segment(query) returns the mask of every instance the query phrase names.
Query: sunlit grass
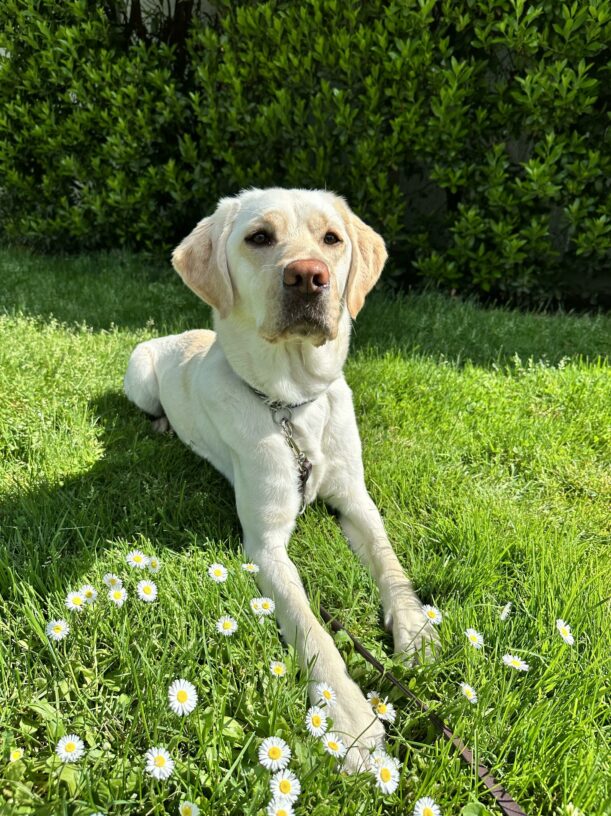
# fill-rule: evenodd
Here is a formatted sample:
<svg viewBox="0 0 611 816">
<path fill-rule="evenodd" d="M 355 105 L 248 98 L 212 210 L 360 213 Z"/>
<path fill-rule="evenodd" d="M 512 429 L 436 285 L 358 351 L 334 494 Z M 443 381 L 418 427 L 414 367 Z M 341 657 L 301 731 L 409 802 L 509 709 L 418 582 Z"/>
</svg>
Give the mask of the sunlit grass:
<svg viewBox="0 0 611 816">
<path fill-rule="evenodd" d="M 260 739 L 273 734 L 288 740 L 302 791 L 295 813 L 320 816 L 410 813 L 419 796 L 432 796 L 447 816 L 477 801 L 498 814 L 478 782 L 428 722 L 355 655 L 344 635 L 336 639 L 362 689 L 382 689 L 399 711 L 389 731 L 388 750 L 402 762 L 400 789 L 384 798 L 369 776 L 343 777 L 305 727 L 306 683 L 271 619 L 258 623 L 248 603 L 258 592 L 254 578 L 245 572 L 232 490 L 220 475 L 170 436 L 159 437 L 121 394 L 121 380 L 130 351 L 141 338 L 205 325 L 208 313 L 176 278 L 125 255 L 43 260 L 13 252 L 0 255 L 6 312 L 0 319 L 0 777 L 1 814 L 176 814 L 182 798 L 197 802 L 205 814 L 263 814 L 269 798 L 269 775 L 256 760 Z M 434 664 L 400 671 L 506 785 L 530 816 L 568 812 L 570 802 L 590 816 L 611 811 L 609 755 L 609 538 L 611 378 L 599 355 L 609 354 L 611 322 L 607 317 L 525 315 L 427 295 L 397 301 L 375 296 L 356 324 L 353 354 L 346 368 L 361 430 L 368 485 L 384 516 L 387 529 L 423 600 L 442 610 L 440 657 Z M 335 613 L 390 666 L 391 644 L 380 628 L 377 596 L 372 583 L 347 548 L 334 518 L 319 504 L 302 516 L 289 548 L 312 598 Z M 136 584 L 145 576 L 124 561 L 134 547 L 159 556 L 158 599 L 150 605 L 137 599 Z M 178 677 L 194 683 L 200 699 L 193 713 L 180 718 L 168 707 L 167 687 Z M 158 783 L 144 772 L 144 753 L 161 744 L 177 763 L 171 779 Z M 54 751 L 60 737 L 72 732 L 85 741 L 86 756 L 63 767 Z M 98 601 L 79 615 L 65 609 L 66 594 L 86 583 L 99 589 Z M 109 571 L 123 576 L 129 597 L 120 610 L 110 603 L 101 577 Z M 44 632 L 49 619 L 66 618 L 72 628 L 68 638 L 53 644 Z M 232 638 L 218 636 L 214 622 L 226 613 L 240 624 Z M 215 584 L 206 573 L 215 561 L 229 569 L 228 582 Z M 502 664 L 505 653 L 517 655 L 531 666 L 525 674 Z M 570 623 L 576 644 L 565 645 L 555 625 L 559 617 Z M 471 626 L 484 636 L 484 649 L 474 650 L 463 633 Z M 273 677 L 268 667 L 274 659 L 287 664 L 285 677 Z M 474 706 L 461 694 L 461 681 L 478 691 Z M 504 623 L 499 614 L 509 600 L 514 608 Z M 24 749 L 21 760 L 8 762 L 14 748 Z"/>
</svg>

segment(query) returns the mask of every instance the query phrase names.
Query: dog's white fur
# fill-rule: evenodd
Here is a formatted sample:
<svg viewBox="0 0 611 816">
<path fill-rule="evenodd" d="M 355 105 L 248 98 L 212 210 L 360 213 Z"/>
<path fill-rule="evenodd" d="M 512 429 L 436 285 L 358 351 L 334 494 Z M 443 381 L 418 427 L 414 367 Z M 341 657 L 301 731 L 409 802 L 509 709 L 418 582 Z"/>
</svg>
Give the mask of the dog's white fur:
<svg viewBox="0 0 611 816">
<path fill-rule="evenodd" d="M 275 600 L 277 618 L 286 641 L 295 645 L 302 666 L 310 671 L 312 702 L 316 682 L 328 682 L 338 694 L 332 713 L 334 727 L 350 746 L 344 767 L 351 772 L 362 767 L 370 748 L 382 741 L 384 730 L 357 685 L 351 680 L 332 639 L 313 614 L 298 573 L 286 550 L 301 504 L 295 460 L 270 411 L 246 383 L 278 401 L 292 404 L 317 399 L 292 411 L 296 442 L 314 465 L 304 495 L 308 503 L 319 497 L 339 511 L 340 523 L 354 551 L 371 572 L 379 588 L 387 626 L 392 629 L 396 652 L 409 652 L 419 647 L 423 637 L 434 637 L 411 586 L 389 542 L 380 515 L 365 486 L 360 443 L 350 390 L 341 372 L 348 350 L 351 323 L 381 272 L 387 255 L 382 239 L 353 214 L 341 197 L 322 191 L 272 189 L 245 191 L 235 198 L 222 199 L 214 215 L 201 221 L 175 251 L 172 262 L 184 281 L 213 308 L 215 332 L 202 330 L 142 342 L 132 354 L 125 378 L 125 393 L 139 408 L 157 417 L 166 415 L 174 431 L 195 452 L 208 460 L 234 485 L 246 555 L 260 567 L 258 581 L 261 591 Z M 310 327 L 288 325 L 282 314 L 282 273 L 287 264 L 300 259 L 317 259 L 327 264 L 330 274 L 324 321 Z M 274 233 L 273 245 L 255 247 L 245 239 L 260 227 Z M 341 241 L 329 247 L 323 237 L 330 229 Z"/>
</svg>

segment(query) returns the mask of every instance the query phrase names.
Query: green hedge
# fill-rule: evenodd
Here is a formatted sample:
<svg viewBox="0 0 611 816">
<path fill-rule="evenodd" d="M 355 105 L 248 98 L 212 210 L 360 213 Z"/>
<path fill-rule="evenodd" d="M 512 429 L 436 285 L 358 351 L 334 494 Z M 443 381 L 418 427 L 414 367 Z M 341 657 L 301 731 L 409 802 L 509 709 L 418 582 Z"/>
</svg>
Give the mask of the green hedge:
<svg viewBox="0 0 611 816">
<path fill-rule="evenodd" d="M 321 0 L 254 2 L 219 0 L 215 17 L 191 20 L 182 41 L 171 35 L 171 26 L 127 31 L 112 3 L 5 0 L 0 9 L 0 209 L 4 236 L 45 248 L 75 249 L 120 246 L 165 253 L 221 196 L 251 185 L 323 186 L 346 195 L 355 210 L 380 230 L 391 246 L 390 280 L 410 283 L 419 275 L 463 291 L 476 290 L 514 297 L 602 300 L 611 294 L 611 140 L 609 127 L 611 0 L 527 3 L 523 0 L 396 0 Z"/>
</svg>

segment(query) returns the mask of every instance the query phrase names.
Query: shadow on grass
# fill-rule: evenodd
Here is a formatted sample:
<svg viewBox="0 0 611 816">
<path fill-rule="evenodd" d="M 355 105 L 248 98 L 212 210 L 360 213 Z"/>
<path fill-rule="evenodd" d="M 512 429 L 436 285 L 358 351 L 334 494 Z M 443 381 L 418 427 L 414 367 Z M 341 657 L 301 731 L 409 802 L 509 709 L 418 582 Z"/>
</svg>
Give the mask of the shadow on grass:
<svg viewBox="0 0 611 816">
<path fill-rule="evenodd" d="M 447 297 L 436 292 L 398 297 L 377 292 L 370 296 L 353 329 L 353 350 L 377 354 L 391 352 L 403 355 L 422 355 L 438 360 L 442 358 L 461 364 L 469 362 L 479 366 L 505 365 L 517 355 L 524 361 L 530 358 L 556 364 L 566 357 L 592 359 L 611 356 L 611 317 L 602 315 L 521 312 L 503 308 L 484 308 L 473 302 Z M 65 258 L 36 256 L 21 250 L 1 250 L 0 261 L 4 286 L 4 311 L 20 312 L 46 322 L 51 315 L 67 325 L 85 324 L 97 331 L 115 327 L 129 331 L 148 329 L 152 335 L 177 332 L 211 326 L 210 311 L 182 283 L 169 265 L 151 264 L 141 257 L 124 253 L 102 253 Z"/>
<path fill-rule="evenodd" d="M 99 443 L 104 455 L 82 475 L 67 478 L 59 485 L 40 484 L 36 489 L 11 495 L 0 505 L 4 544 L 10 560 L 0 572 L 0 590 L 6 597 L 14 580 L 25 580 L 45 596 L 52 588 L 63 589 L 86 579 L 96 548 L 109 547 L 121 540 L 135 545 L 144 540 L 149 541 L 161 559 L 167 550 L 181 550 L 192 546 L 205 547 L 207 541 L 222 542 L 225 547 L 239 548 L 240 531 L 232 486 L 208 463 L 194 454 L 175 436 L 155 434 L 150 428 L 150 421 L 120 393 L 110 392 L 89 405 L 92 413 L 99 418 Z"/>
</svg>

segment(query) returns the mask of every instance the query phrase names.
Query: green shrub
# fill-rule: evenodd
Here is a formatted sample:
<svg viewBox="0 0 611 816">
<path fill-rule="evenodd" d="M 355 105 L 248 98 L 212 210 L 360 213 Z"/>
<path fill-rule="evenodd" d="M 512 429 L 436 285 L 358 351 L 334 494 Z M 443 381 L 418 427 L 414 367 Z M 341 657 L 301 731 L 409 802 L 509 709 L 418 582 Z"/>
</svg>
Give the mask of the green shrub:
<svg viewBox="0 0 611 816">
<path fill-rule="evenodd" d="M 85 0 L 57 4 L 48 0 L 6 0 L 0 11 L 1 46 L 8 52 L 0 60 L 0 213 L 6 237 L 52 248 L 125 246 L 164 252 L 224 195 L 249 185 L 322 186 L 344 193 L 355 210 L 380 230 L 391 247 L 390 279 L 403 284 L 420 275 L 459 290 L 476 290 L 515 297 L 593 299 L 611 294 L 611 207 L 608 111 L 610 79 L 611 0 L 527 3 L 523 0 L 395 0 L 324 0 L 252 2 L 219 1 L 215 18 L 192 21 L 186 41 L 168 46 L 167 28 L 139 39 L 115 24 L 116 16 Z"/>
</svg>

